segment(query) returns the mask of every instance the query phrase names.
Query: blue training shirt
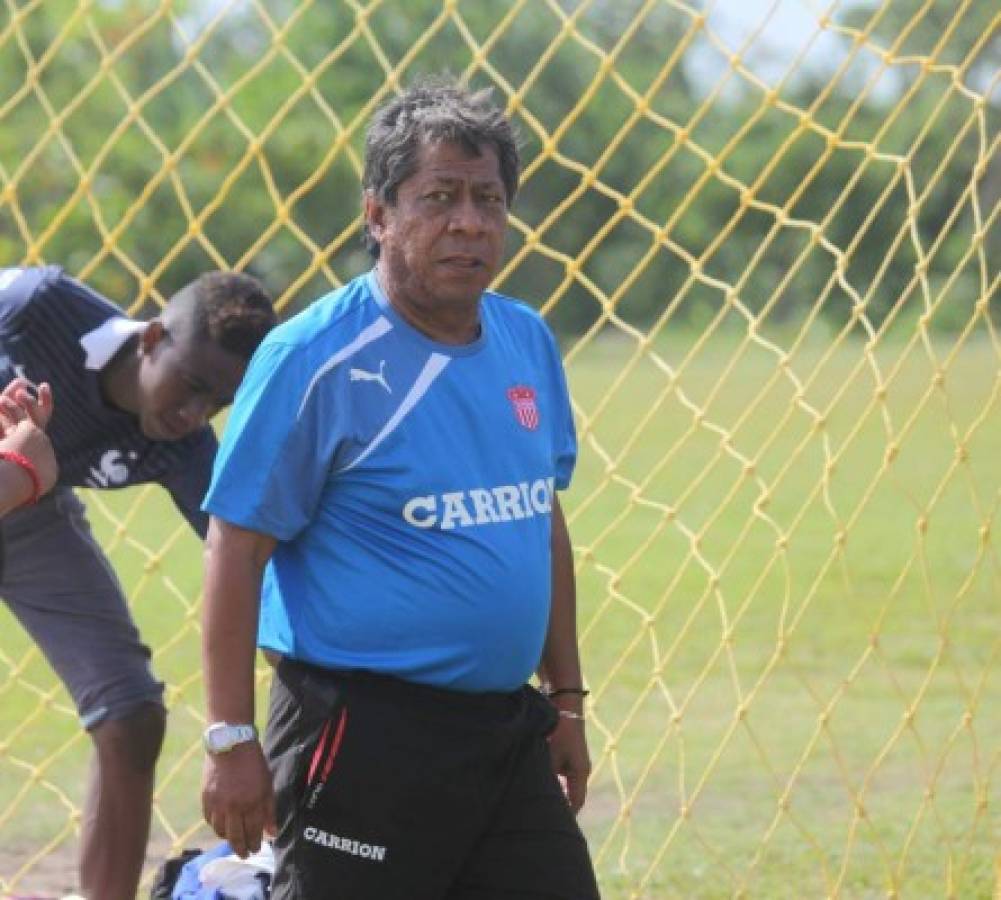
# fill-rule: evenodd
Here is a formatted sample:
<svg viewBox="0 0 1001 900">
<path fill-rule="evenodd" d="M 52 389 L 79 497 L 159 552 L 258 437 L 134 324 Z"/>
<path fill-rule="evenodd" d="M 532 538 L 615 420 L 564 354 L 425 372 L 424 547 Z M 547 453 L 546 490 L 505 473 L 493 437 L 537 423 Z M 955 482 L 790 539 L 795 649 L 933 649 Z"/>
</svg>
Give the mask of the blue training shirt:
<svg viewBox="0 0 1001 900">
<path fill-rule="evenodd" d="M 461 691 L 512 690 L 525 682 L 538 665 L 548 624 L 551 587 L 550 529 L 553 489 L 568 486 L 576 456 L 576 439 L 561 361 L 553 336 L 538 314 L 523 304 L 489 291 L 481 300 L 481 336 L 474 343 L 458 346 L 437 344 L 404 322 L 382 293 L 372 272 L 323 298 L 269 334 L 253 358 L 227 424 L 204 509 L 226 521 L 279 539 L 264 576 L 259 643 L 279 653 L 332 668 L 359 668 Z"/>
</svg>

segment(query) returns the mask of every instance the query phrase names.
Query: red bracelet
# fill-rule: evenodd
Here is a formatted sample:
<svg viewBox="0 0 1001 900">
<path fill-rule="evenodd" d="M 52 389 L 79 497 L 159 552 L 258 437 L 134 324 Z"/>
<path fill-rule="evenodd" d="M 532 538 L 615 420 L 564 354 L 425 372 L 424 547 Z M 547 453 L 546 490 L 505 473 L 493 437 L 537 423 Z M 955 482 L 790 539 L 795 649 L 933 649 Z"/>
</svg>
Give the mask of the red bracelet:
<svg viewBox="0 0 1001 900">
<path fill-rule="evenodd" d="M 14 464 L 21 468 L 29 477 L 32 483 L 32 494 L 22 505 L 24 506 L 36 504 L 41 494 L 41 483 L 36 466 L 29 458 L 22 454 L 15 451 L 5 450 L 0 450 L 0 460 L 5 460 Z"/>
</svg>

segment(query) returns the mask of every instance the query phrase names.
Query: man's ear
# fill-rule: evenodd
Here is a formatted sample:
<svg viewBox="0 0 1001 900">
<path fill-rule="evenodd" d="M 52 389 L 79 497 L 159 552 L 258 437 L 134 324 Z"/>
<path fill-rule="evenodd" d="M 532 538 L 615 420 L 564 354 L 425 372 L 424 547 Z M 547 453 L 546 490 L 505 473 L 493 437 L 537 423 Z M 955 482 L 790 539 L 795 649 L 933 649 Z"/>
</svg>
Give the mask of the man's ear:
<svg viewBox="0 0 1001 900">
<path fill-rule="evenodd" d="M 372 190 L 365 190 L 363 197 L 363 211 L 369 233 L 375 241 L 380 241 L 385 229 L 385 216 L 386 204 L 379 200 Z"/>
<path fill-rule="evenodd" d="M 166 327 L 160 319 L 154 319 L 148 322 L 140 337 L 139 349 L 140 355 L 148 355 L 167 337 L 168 333 Z"/>
</svg>

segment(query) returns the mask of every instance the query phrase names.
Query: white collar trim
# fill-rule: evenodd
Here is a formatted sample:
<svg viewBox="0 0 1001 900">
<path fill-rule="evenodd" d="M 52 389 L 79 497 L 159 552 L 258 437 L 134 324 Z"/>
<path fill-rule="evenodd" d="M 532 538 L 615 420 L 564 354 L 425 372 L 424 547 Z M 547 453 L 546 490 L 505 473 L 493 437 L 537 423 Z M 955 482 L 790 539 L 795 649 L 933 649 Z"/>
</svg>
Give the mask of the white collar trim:
<svg viewBox="0 0 1001 900">
<path fill-rule="evenodd" d="M 97 328 L 82 336 L 78 341 L 86 353 L 85 366 L 91 370 L 101 370 L 129 338 L 144 331 L 148 324 L 120 317 L 114 317 L 105 322 Z"/>
</svg>

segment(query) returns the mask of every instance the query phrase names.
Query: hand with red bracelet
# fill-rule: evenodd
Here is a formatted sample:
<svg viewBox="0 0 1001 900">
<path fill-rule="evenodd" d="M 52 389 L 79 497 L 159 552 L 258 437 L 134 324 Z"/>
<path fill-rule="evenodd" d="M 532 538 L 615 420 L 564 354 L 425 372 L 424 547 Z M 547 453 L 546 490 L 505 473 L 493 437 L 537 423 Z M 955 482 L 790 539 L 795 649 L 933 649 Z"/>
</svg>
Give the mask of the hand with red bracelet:
<svg viewBox="0 0 1001 900">
<path fill-rule="evenodd" d="M 50 386 L 44 383 L 36 388 L 24 378 L 18 378 L 8 384 L 0 395 L 0 516 L 20 506 L 36 502 L 38 498 L 52 488 L 56 481 L 58 469 L 53 448 L 44 430 L 52 414 L 53 400 Z"/>
</svg>

